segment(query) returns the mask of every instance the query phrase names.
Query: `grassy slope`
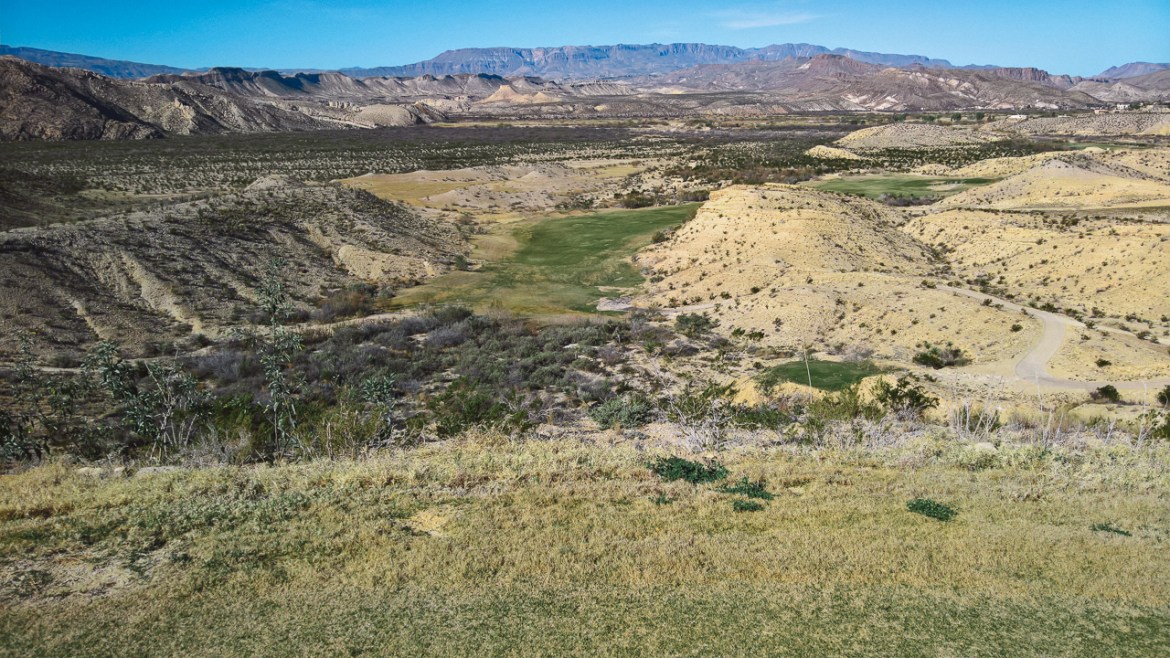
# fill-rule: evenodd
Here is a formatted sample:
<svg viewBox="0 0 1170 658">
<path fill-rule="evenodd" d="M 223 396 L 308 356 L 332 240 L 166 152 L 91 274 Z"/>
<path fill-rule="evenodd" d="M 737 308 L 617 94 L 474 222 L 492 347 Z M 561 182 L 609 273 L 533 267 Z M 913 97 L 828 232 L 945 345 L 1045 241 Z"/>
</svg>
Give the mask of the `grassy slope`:
<svg viewBox="0 0 1170 658">
<path fill-rule="evenodd" d="M 512 230 L 517 246 L 508 256 L 488 262 L 479 272 L 456 272 L 404 293 L 395 300 L 395 306 L 407 306 L 423 302 L 463 302 L 482 310 L 499 308 L 526 315 L 553 314 L 569 311 L 586 312 L 595 311 L 597 299 L 613 294 L 604 292 L 599 287 L 629 288 L 642 284 L 643 278 L 628 262 L 630 255 L 649 243 L 654 232 L 684 223 L 694 215 L 697 204 L 626 211 L 608 211 L 579 216 L 545 219 L 525 223 Z"/>
<path fill-rule="evenodd" d="M 423 448 L 363 462 L 183 471 L 135 479 L 93 480 L 54 465 L 0 480 L 0 571 L 4 576 L 0 645 L 6 655 L 668 655 L 1047 656 L 1165 655 L 1169 650 L 1170 565 L 1164 547 L 1170 528 L 1165 448 L 1004 449 L 1000 466 L 975 472 L 952 466 L 955 446 L 927 441 L 887 453 L 822 452 L 804 456 L 771 449 L 725 453 L 733 477 L 765 478 L 776 497 L 759 513 L 732 513 L 730 495 L 682 483 L 662 484 L 643 467 L 645 455 L 626 447 L 592 447 L 569 441 L 508 443 L 480 440 Z M 30 572 L 61 573 L 71 563 L 122 574 L 121 585 L 96 596 L 58 596 L 81 586 L 63 577 L 19 577 Z M 958 506 L 959 517 L 945 524 L 906 512 L 906 500 L 924 495 Z M 1089 525 L 1108 521 L 1133 532 L 1133 537 L 1091 532 Z M 663 506 L 651 501 L 661 494 L 674 501 Z"/>
</svg>

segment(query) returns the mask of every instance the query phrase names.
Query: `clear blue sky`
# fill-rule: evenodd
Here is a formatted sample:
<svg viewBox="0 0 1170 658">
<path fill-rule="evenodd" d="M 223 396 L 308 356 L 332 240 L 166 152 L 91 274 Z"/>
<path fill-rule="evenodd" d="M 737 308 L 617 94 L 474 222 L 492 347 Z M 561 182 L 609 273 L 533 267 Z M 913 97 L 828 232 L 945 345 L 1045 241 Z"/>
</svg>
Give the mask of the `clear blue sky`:
<svg viewBox="0 0 1170 658">
<path fill-rule="evenodd" d="M 0 0 L 0 41 L 7 44 L 193 68 L 218 64 L 281 68 L 331 68 L 404 64 L 432 57 L 445 49 L 464 47 L 586 45 L 688 41 L 747 47 L 792 42 L 946 58 L 957 64 L 1035 65 L 1053 72 L 1091 75 L 1111 65 L 1133 61 L 1170 62 L 1170 0 L 901 0 L 789 0 L 765 2 L 704 2 L 696 0 L 588 0 L 566 3 L 544 0 L 411 0 L 407 2 L 368 0 L 311 0 L 162 2 L 158 1 L 102 2 L 67 0 Z"/>
</svg>

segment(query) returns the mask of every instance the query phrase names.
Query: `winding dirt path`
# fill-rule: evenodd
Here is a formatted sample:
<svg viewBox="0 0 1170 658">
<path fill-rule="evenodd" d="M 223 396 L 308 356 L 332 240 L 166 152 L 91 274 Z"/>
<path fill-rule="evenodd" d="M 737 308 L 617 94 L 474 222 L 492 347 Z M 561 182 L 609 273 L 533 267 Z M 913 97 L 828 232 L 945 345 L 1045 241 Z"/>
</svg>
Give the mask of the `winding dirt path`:
<svg viewBox="0 0 1170 658">
<path fill-rule="evenodd" d="M 1085 324 L 1068 317 L 1024 306 L 986 294 L 939 284 L 938 289 L 981 301 L 990 300 L 1008 310 L 1025 313 L 1042 322 L 1043 332 L 1039 341 L 1016 362 L 1013 373 L 1017 380 L 1046 387 L 1088 391 L 1110 384 L 1121 390 L 1141 390 L 1170 384 L 1170 378 L 1133 381 L 1083 381 L 1058 378 L 1048 373 L 1047 364 L 1061 348 L 1070 329 L 1085 329 Z M 1104 329 L 1116 333 L 1125 333 L 1117 330 Z"/>
</svg>

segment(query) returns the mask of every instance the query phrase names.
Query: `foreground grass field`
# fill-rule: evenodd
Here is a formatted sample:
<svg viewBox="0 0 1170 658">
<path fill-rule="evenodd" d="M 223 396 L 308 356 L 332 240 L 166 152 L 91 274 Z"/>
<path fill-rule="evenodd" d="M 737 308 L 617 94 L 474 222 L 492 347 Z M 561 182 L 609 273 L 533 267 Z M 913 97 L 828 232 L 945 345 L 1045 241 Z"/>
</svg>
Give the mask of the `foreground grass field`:
<svg viewBox="0 0 1170 658">
<path fill-rule="evenodd" d="M 11 656 L 206 655 L 548 655 L 1155 656 L 1170 653 L 1170 561 L 1165 559 L 1170 526 L 1167 447 L 1006 445 L 974 471 L 967 446 L 928 435 L 887 448 L 820 449 L 740 448 L 719 454 L 732 479 L 760 480 L 774 496 L 754 512 L 734 512 L 734 500 L 748 500 L 717 485 L 662 481 L 646 467 L 650 456 L 628 445 L 604 446 L 564 440 L 519 442 L 484 436 L 381 456 L 362 462 L 323 462 L 292 466 L 187 470 L 104 479 L 52 464 L 0 479 L 0 652 Z M 942 522 L 907 511 L 907 500 L 930 497 L 959 510 L 953 521 Z"/>
<path fill-rule="evenodd" d="M 480 310 L 501 309 L 524 315 L 557 314 L 567 312 L 595 312 L 598 299 L 615 294 L 613 290 L 635 287 L 644 280 L 628 261 L 631 255 L 649 243 L 656 232 L 681 224 L 693 217 L 699 204 L 682 205 L 624 211 L 607 211 L 578 216 L 538 219 L 508 228 L 513 245 L 502 257 L 487 262 L 478 272 L 453 272 L 421 286 L 404 291 L 393 303 L 398 307 L 426 303 L 460 302 Z"/>
</svg>

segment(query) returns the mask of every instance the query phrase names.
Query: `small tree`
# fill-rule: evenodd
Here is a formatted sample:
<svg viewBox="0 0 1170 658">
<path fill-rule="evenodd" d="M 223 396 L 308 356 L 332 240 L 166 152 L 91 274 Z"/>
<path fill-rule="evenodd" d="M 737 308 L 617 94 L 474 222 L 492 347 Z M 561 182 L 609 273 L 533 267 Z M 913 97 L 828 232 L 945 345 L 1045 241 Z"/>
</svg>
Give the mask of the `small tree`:
<svg viewBox="0 0 1170 658">
<path fill-rule="evenodd" d="M 86 362 L 86 370 L 94 375 L 101 386 L 120 406 L 123 425 L 148 444 L 154 458 L 162 460 L 175 450 L 183 448 L 189 444 L 199 424 L 208 414 L 209 400 L 194 378 L 175 363 L 150 362 L 145 365 L 145 377 L 139 378 L 135 367 L 118 356 L 118 347 L 111 342 L 104 340 Z"/>
<path fill-rule="evenodd" d="M 1102 401 L 1112 403 L 1119 403 L 1121 400 L 1121 396 L 1118 390 L 1115 386 L 1107 384 L 1090 392 L 1090 398 L 1094 401 Z"/>
<path fill-rule="evenodd" d="M 875 401 L 888 411 L 900 415 L 920 418 L 927 410 L 938 406 L 939 399 L 931 395 L 919 384 L 917 378 L 909 374 L 904 374 L 897 379 L 896 383 L 892 384 L 883 379 L 876 383 L 873 394 Z"/>
<path fill-rule="evenodd" d="M 296 447 L 295 433 L 297 418 L 297 406 L 296 393 L 300 385 L 291 369 L 295 354 L 303 348 L 302 336 L 284 326 L 293 309 L 291 299 L 280 276 L 284 263 L 281 259 L 273 259 L 268 262 L 265 275 L 257 291 L 265 325 L 258 333 L 259 350 L 268 396 L 265 406 L 272 428 L 272 454 L 286 454 Z"/>
<path fill-rule="evenodd" d="M 1165 407 L 1170 407 L 1170 385 L 1168 385 L 1156 394 L 1156 399 L 1158 403 Z"/>
</svg>

